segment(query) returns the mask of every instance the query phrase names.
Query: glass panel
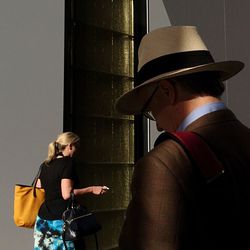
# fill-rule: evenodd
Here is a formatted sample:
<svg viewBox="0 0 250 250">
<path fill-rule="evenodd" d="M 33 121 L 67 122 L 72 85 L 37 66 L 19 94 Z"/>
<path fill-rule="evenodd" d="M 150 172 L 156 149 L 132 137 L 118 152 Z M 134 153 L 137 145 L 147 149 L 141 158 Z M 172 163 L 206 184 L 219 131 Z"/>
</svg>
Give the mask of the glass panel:
<svg viewBox="0 0 250 250">
<path fill-rule="evenodd" d="M 85 162 L 115 163 L 134 163 L 134 122 L 129 120 L 119 120 L 96 118 L 91 117 L 84 119 L 79 119 L 75 129 L 76 133 L 80 135 L 81 141 L 81 160 Z"/>
<path fill-rule="evenodd" d="M 79 70 L 76 75 L 75 84 L 75 91 L 76 95 L 75 102 L 75 106 L 77 115 L 82 116 L 94 116 L 111 117 L 133 119 L 133 116 L 122 116 L 118 114 L 115 110 L 115 102 L 118 97 L 123 93 L 127 91 L 132 88 L 133 84 L 133 79 L 131 78 L 117 76 L 109 74 L 101 73 L 93 71 L 89 71 Z M 81 97 L 84 95 L 84 98 Z"/>
<path fill-rule="evenodd" d="M 117 246 L 117 241 L 119 238 L 119 236 L 124 219 L 125 215 L 125 211 L 111 211 L 101 214 L 97 214 L 97 219 L 102 222 L 103 230 L 101 230 L 98 234 L 98 242 L 100 247 L 101 245 L 100 249 L 106 250 L 107 249 L 118 249 Z M 87 249 L 96 249 L 95 245 L 95 241 L 93 236 L 90 236 L 84 239 L 87 246 Z"/>
<path fill-rule="evenodd" d="M 77 2 L 76 15 L 79 21 L 89 25 L 101 27 L 106 29 L 131 35 L 133 35 L 133 29 L 134 31 L 133 22 L 133 0 L 100 0 L 79 0 L 75 2 Z"/>
<path fill-rule="evenodd" d="M 133 170 L 133 165 L 125 164 L 87 164 L 82 162 L 77 165 L 77 170 L 78 176 L 82 176 L 79 182 L 79 186 L 83 186 L 100 185 L 104 184 L 110 187 L 110 190 L 102 199 L 96 198 L 94 200 L 92 196 L 84 196 L 80 199 L 85 205 L 90 205 L 92 209 L 98 211 L 117 210 L 126 209 L 128 205 L 130 198 L 130 188 L 131 178 Z"/>
<path fill-rule="evenodd" d="M 108 30 L 104 30 L 97 27 L 87 26 L 83 26 L 79 25 L 81 26 L 77 26 L 77 35 L 75 38 L 75 48 L 77 52 L 75 56 L 75 60 L 77 67 L 83 68 L 87 70 L 109 73 L 122 76 L 133 77 L 134 73 L 133 52 L 133 38 L 126 35 L 116 33 L 112 31 Z"/>
</svg>

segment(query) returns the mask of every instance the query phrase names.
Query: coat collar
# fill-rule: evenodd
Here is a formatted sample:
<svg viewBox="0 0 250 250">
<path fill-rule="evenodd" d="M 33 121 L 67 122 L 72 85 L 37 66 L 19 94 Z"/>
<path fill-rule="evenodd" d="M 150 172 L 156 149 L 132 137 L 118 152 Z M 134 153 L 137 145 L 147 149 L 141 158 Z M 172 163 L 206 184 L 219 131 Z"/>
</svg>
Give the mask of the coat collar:
<svg viewBox="0 0 250 250">
<path fill-rule="evenodd" d="M 227 109 L 223 110 L 220 110 L 213 112 L 207 114 L 199 118 L 187 126 L 186 131 L 193 131 L 199 128 L 218 123 L 233 121 L 237 121 L 237 119 L 233 112 L 231 110 Z"/>
</svg>

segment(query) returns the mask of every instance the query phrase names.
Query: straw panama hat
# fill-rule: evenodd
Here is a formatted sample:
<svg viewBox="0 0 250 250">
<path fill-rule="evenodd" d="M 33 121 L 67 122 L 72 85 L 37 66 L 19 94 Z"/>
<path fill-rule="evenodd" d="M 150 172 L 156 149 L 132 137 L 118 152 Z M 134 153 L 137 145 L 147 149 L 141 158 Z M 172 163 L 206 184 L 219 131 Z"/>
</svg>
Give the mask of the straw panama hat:
<svg viewBox="0 0 250 250">
<path fill-rule="evenodd" d="M 160 80 L 193 73 L 213 71 L 218 72 L 222 82 L 233 76 L 243 69 L 244 65 L 241 61 L 229 61 L 215 62 L 198 33 L 195 26 L 169 26 L 167 27 L 159 28 L 145 35 L 141 41 L 138 52 L 138 57 L 139 61 L 136 82 L 139 85 L 121 96 L 116 103 L 116 109 L 119 113 L 128 115 L 139 114 L 143 106 L 150 95 L 150 91 L 146 91 L 147 87 L 152 87 Z"/>
</svg>

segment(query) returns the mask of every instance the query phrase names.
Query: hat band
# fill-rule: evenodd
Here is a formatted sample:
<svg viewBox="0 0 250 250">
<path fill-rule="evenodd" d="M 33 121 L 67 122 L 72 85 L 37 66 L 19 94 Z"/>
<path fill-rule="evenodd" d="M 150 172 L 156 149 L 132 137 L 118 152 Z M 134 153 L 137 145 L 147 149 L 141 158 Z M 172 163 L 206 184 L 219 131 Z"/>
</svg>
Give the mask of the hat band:
<svg viewBox="0 0 250 250">
<path fill-rule="evenodd" d="M 200 50 L 196 51 L 192 51 L 182 52 L 162 56 L 151 61 L 150 61 L 143 66 L 137 74 L 136 78 L 136 82 L 138 86 L 142 83 L 159 75 L 170 72 L 175 70 L 179 70 L 192 67 L 199 66 L 204 64 L 213 63 L 214 61 L 209 51 L 205 50 Z"/>
</svg>

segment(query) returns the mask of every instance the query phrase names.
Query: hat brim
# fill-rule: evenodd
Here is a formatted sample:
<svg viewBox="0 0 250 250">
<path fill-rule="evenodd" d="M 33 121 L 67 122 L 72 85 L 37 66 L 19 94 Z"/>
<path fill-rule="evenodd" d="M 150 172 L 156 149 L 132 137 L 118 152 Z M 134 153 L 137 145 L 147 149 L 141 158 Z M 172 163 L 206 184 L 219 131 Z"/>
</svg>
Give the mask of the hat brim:
<svg viewBox="0 0 250 250">
<path fill-rule="evenodd" d="M 141 91 L 145 88 L 150 86 L 151 88 L 158 80 L 168 79 L 179 76 L 191 74 L 201 72 L 207 72 L 209 71 L 214 72 L 218 72 L 222 81 L 227 80 L 235 75 L 244 68 L 244 63 L 237 61 L 227 61 L 225 62 L 220 62 L 207 64 L 194 67 L 177 70 L 159 75 L 144 82 L 138 86 L 134 88 L 117 99 L 115 107 L 118 112 L 122 114 L 129 115 L 140 114 L 143 106 L 148 98 L 149 98 L 150 92 L 146 91 Z"/>
</svg>

